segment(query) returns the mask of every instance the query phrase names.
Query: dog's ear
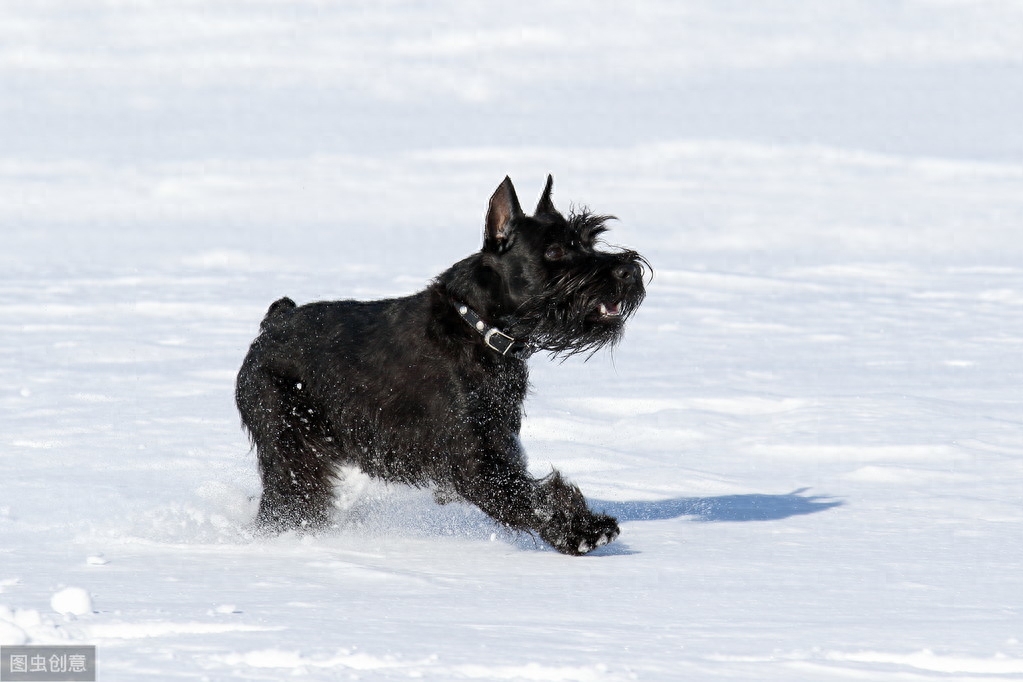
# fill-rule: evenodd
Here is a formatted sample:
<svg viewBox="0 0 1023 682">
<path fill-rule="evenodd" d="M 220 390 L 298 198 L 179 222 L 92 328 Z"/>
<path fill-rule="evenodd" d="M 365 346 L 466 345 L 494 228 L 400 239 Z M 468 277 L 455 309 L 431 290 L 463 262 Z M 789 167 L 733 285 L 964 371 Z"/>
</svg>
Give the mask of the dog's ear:
<svg viewBox="0 0 1023 682">
<path fill-rule="evenodd" d="M 490 199 L 486 220 L 485 246 L 500 250 L 505 246 L 510 235 L 513 222 L 523 216 L 522 211 L 512 182 L 507 175 Z"/>
<path fill-rule="evenodd" d="M 547 215 L 557 217 L 562 217 L 554 206 L 551 197 L 553 186 L 553 176 L 548 174 L 546 184 L 542 194 L 534 212 L 534 216 L 538 216 Z"/>
</svg>

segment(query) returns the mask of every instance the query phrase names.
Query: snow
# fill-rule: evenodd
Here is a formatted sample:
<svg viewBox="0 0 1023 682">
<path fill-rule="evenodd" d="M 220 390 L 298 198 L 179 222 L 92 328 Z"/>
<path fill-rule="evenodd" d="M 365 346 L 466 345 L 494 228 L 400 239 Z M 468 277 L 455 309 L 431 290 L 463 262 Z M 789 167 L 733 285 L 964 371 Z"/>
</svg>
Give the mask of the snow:
<svg viewBox="0 0 1023 682">
<path fill-rule="evenodd" d="M 91 596 L 87 590 L 79 587 L 67 587 L 55 593 L 51 598 L 50 602 L 51 608 L 59 614 L 77 616 L 84 615 L 92 612 L 92 601 Z"/>
<path fill-rule="evenodd" d="M 0 596 L 0 644 L 96 644 L 102 680 L 457 679 L 504 680 L 991 680 L 1023 677 L 1023 424 L 1020 417 L 1023 364 L 1023 7 L 1009 0 L 858 0 L 840 3 L 734 2 L 521 3 L 503 12 L 471 3 L 176 2 L 0 4 Z M 349 473 L 338 492 L 340 529 L 318 537 L 253 538 L 258 479 L 233 403 L 233 376 L 268 304 L 285 294 L 299 301 L 408 294 L 479 245 L 486 198 L 509 173 L 525 206 L 539 194 L 547 171 L 555 175 L 555 204 L 583 203 L 618 216 L 609 238 L 643 252 L 656 268 L 649 295 L 615 353 L 557 363 L 536 356 L 522 439 L 538 476 L 557 466 L 623 526 L 620 539 L 583 558 L 563 557 L 533 539 L 498 528 L 476 509 Z M 53 611 L 50 598 L 77 593 L 70 617 Z"/>
</svg>

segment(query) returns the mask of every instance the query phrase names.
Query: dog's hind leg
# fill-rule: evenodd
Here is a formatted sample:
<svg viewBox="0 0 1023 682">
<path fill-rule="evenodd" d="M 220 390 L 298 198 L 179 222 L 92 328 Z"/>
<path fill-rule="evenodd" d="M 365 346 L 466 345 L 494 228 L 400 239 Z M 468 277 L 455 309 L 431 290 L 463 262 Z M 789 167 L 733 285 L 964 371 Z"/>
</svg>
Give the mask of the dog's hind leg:
<svg viewBox="0 0 1023 682">
<path fill-rule="evenodd" d="M 314 432 L 314 415 L 301 405 L 299 384 L 277 377 L 248 359 L 239 373 L 236 399 L 243 421 L 255 446 L 263 488 L 257 522 L 264 530 L 280 532 L 292 529 L 317 529 L 327 524 L 333 501 L 334 471 L 329 452 L 318 444 Z"/>
</svg>

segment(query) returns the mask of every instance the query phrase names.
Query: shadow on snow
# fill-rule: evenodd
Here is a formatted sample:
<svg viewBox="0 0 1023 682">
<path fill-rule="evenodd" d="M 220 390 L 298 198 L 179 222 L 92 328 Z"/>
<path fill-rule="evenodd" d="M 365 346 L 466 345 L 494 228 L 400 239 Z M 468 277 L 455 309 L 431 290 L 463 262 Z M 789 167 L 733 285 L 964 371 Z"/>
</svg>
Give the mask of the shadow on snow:
<svg viewBox="0 0 1023 682">
<path fill-rule="evenodd" d="M 822 496 L 803 496 L 807 488 L 802 488 L 791 493 L 778 495 L 760 494 L 746 494 L 709 497 L 677 498 L 659 501 L 637 501 L 617 502 L 594 500 L 590 502 L 592 508 L 614 516 L 621 522 L 636 521 L 664 520 L 690 516 L 700 522 L 737 522 L 778 520 L 794 516 L 817 513 L 845 504 L 841 501 Z"/>
</svg>

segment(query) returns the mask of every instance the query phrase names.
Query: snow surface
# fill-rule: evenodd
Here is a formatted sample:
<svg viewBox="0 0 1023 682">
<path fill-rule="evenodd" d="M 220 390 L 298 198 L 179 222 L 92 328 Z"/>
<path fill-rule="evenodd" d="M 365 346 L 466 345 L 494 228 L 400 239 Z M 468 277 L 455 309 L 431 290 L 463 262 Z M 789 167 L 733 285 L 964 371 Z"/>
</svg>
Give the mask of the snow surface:
<svg viewBox="0 0 1023 682">
<path fill-rule="evenodd" d="M 396 680 L 970 680 L 1023 679 L 1023 53 L 1023 6 L 1010 0 L 563 3 L 327 3 L 310 0 L 102 2 L 40 0 L 0 6 L 0 643 L 96 643 L 102 680 Z M 560 556 L 529 537 L 507 533 L 470 506 L 435 506 L 429 492 L 387 487 L 353 473 L 339 491 L 341 529 L 319 537 L 252 539 L 257 474 L 232 402 L 233 376 L 269 302 L 284 294 L 299 300 L 408 294 L 479 245 L 484 202 L 505 174 L 512 174 L 525 204 L 538 195 L 546 172 L 555 173 L 556 203 L 580 202 L 621 217 L 609 237 L 644 252 L 657 270 L 648 297 L 617 352 L 558 364 L 536 357 L 523 440 L 538 475 L 557 465 L 623 525 L 621 539 L 583 559 Z M 77 614 L 60 616 L 49 605 L 76 594 Z"/>
<path fill-rule="evenodd" d="M 55 593 L 51 599 L 50 604 L 52 610 L 60 614 L 66 615 L 79 616 L 92 613 L 93 609 L 90 595 L 87 590 L 77 587 L 67 587 Z"/>
</svg>

